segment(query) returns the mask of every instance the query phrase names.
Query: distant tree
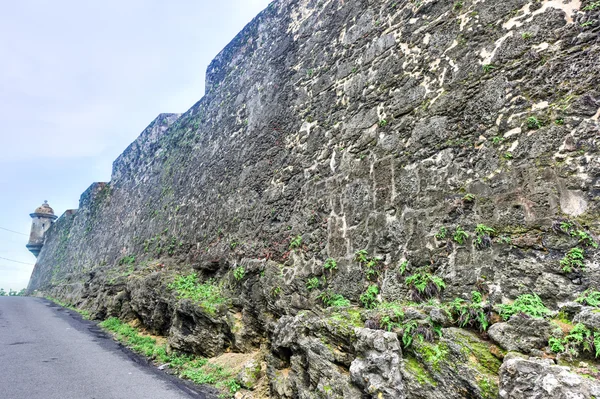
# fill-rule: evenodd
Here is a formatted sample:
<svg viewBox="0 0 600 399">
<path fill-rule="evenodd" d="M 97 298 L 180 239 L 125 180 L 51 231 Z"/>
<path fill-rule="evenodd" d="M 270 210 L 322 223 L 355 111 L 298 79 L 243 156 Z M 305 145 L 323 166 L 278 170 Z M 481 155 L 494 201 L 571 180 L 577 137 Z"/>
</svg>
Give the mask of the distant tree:
<svg viewBox="0 0 600 399">
<path fill-rule="evenodd" d="M 18 294 L 18 292 L 11 289 L 9 289 L 9 294 L 7 295 L 12 296 L 17 296 Z"/>
<path fill-rule="evenodd" d="M 17 296 L 26 296 L 26 289 L 24 288 L 22 289 L 18 292 Z"/>
<path fill-rule="evenodd" d="M 5 296 L 7 295 L 6 291 L 2 288 L 0 288 L 0 296 Z"/>
</svg>

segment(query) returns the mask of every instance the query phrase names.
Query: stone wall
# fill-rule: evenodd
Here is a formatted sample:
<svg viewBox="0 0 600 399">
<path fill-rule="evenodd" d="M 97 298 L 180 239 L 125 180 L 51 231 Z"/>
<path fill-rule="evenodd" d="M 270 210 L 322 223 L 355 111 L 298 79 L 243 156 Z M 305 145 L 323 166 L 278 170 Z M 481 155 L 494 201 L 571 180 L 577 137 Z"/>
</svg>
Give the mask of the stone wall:
<svg viewBox="0 0 600 399">
<path fill-rule="evenodd" d="M 207 69 L 207 94 L 185 114 L 161 114 L 115 162 L 111 182 L 95 184 L 83 194 L 78 213 L 60 218 L 50 231 L 33 273 L 28 290 L 40 290 L 92 310 L 98 319 L 113 315 L 138 320 L 151 331 L 168 336 L 173 347 L 212 357 L 229 350 L 247 353 L 262 348 L 272 398 L 311 397 L 313 391 L 325 397 L 491 397 L 497 394 L 499 364 L 478 350 L 491 344 L 482 336 L 441 323 L 448 362 L 441 369 L 416 352 L 403 359 L 401 345 L 381 330 L 362 329 L 371 316 L 361 310 L 356 323 L 337 325 L 336 314 L 319 300 L 320 293 L 341 294 L 357 308 L 367 287 L 376 284 L 381 302 L 400 302 L 415 298 L 405 276 L 428 272 L 446 282 L 437 298 L 443 303 L 479 291 L 494 306 L 534 291 L 554 311 L 589 288 L 598 288 L 598 253 L 591 244 L 598 232 L 600 92 L 599 5 L 591 1 L 482 1 L 278 0 L 254 19 L 215 59 Z M 201 281 L 219 283 L 230 304 L 215 316 L 179 297 L 167 286 L 177 277 L 195 271 Z M 584 266 L 565 272 L 559 262 L 572 247 L 585 248 Z M 365 278 L 365 262 L 356 261 L 358 250 L 365 250 L 374 272 Z M 415 320 L 431 319 L 431 309 L 418 308 Z M 328 257 L 338 262 L 334 273 L 322 270 Z M 307 290 L 308 279 L 320 278 L 320 288 Z M 452 239 L 461 228 L 469 236 L 463 240 Z M 245 271 L 241 282 L 232 276 L 239 267 Z M 463 370 L 452 369 L 451 362 L 465 362 Z M 589 234 L 588 242 L 570 232 Z M 370 366 L 363 364 L 371 357 L 378 360 Z"/>
</svg>

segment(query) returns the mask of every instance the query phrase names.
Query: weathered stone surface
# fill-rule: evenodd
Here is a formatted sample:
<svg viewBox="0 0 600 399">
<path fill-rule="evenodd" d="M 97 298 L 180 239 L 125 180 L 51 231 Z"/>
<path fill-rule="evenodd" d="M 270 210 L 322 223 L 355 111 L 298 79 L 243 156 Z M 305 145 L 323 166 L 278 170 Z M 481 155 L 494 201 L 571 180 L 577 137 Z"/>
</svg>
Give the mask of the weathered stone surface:
<svg viewBox="0 0 600 399">
<path fill-rule="evenodd" d="M 368 398 L 374 381 L 379 392 L 417 398 L 496 398 L 499 349 L 474 332 L 447 327 L 456 324 L 440 306 L 427 309 L 401 305 L 403 315 L 371 308 L 383 301 L 399 304 L 419 296 L 405 279 L 418 272 L 432 273 L 446 283 L 432 299 L 448 302 L 480 292 L 491 305 L 507 302 L 533 290 L 553 311 L 588 288 L 600 287 L 600 251 L 578 238 L 577 231 L 596 237 L 600 232 L 599 143 L 600 9 L 590 1 L 511 0 L 491 1 L 276 0 L 238 35 L 209 65 L 205 96 L 184 114 L 161 114 L 115 162 L 110 183 L 95 183 L 81 196 L 79 210 L 65 213 L 48 231 L 28 288 L 85 308 L 97 319 L 115 316 L 140 323 L 150 332 L 166 336 L 173 348 L 209 356 L 230 352 L 264 352 L 270 395 L 275 398 Z M 355 328 L 371 327 L 366 336 L 381 336 L 385 325 L 403 341 L 403 323 L 413 321 L 433 337 L 403 350 L 358 349 Z M 534 353 L 544 345 L 545 332 L 513 325 L 512 321 L 490 329 L 504 346 Z M 217 287 L 223 303 L 211 313 L 198 300 L 182 299 L 170 285 L 179 278 L 196 273 L 193 281 Z M 576 245 L 585 250 L 583 265 L 566 272 L 559 261 Z M 325 309 L 323 300 L 339 294 L 350 302 L 342 309 Z M 597 329 L 593 311 L 584 311 L 576 320 Z M 366 302 L 360 298 L 371 285 L 378 292 Z M 371 263 L 357 261 L 358 250 L 366 250 Z M 479 224 L 494 230 L 478 238 L 476 231 Z M 394 350 L 400 357 L 401 380 L 397 379 Z M 462 241 L 454 237 L 459 226 L 469 235 Z M 323 268 L 328 258 L 335 260 L 335 268 Z M 561 223 L 573 225 L 570 231 L 561 230 Z M 431 331 L 443 327 L 441 339 Z"/>
<path fill-rule="evenodd" d="M 600 384 L 597 380 L 586 378 L 573 372 L 567 367 L 557 366 L 550 360 L 528 360 L 515 356 L 507 356 L 500 370 L 500 398 L 505 399 L 591 399 L 600 396 Z"/>
<path fill-rule="evenodd" d="M 396 335 L 392 333 L 367 329 L 356 329 L 356 336 L 357 341 L 354 345 L 358 357 L 350 364 L 350 373 L 353 382 L 369 394 L 371 398 L 396 398 L 401 399 L 407 397 L 400 370 L 402 355 L 400 344 Z"/>
<path fill-rule="evenodd" d="M 497 323 L 491 326 L 488 331 L 490 338 L 500 345 L 504 349 L 508 351 L 518 351 L 529 354 L 532 350 L 544 348 L 547 344 L 553 329 L 551 323 L 545 320 L 517 314 L 512 317 L 508 322 L 502 323 Z"/>
<path fill-rule="evenodd" d="M 600 309 L 593 307 L 583 307 L 581 311 L 574 317 L 573 322 L 576 323 L 580 323 L 584 324 L 588 328 L 593 329 L 600 330 Z"/>
</svg>

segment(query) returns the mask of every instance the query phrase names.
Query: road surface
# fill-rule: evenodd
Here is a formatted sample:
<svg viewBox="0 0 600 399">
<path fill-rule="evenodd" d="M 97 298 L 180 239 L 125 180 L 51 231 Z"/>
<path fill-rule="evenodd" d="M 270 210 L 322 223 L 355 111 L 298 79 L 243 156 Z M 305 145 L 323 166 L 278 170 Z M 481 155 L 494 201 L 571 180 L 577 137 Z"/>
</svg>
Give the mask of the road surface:
<svg viewBox="0 0 600 399">
<path fill-rule="evenodd" d="M 0 297 L 0 397 L 10 399 L 205 399 L 204 395 L 153 367 L 114 341 L 92 322 L 84 321 L 73 311 L 67 310 L 41 298 L 23 297 Z"/>
</svg>

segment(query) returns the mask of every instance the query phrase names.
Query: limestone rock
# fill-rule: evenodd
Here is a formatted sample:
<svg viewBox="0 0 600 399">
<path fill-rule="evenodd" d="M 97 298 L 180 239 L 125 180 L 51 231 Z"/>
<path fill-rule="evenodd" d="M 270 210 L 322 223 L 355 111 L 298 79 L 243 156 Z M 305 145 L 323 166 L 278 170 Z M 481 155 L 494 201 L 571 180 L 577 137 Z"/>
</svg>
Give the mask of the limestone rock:
<svg viewBox="0 0 600 399">
<path fill-rule="evenodd" d="M 518 351 L 528 353 L 535 349 L 540 349 L 546 346 L 553 329 L 551 323 L 545 320 L 517 314 L 510 318 L 508 322 L 495 323 L 488 329 L 488 333 L 491 339 L 498 343 L 502 348 L 508 351 Z"/>
<path fill-rule="evenodd" d="M 600 382 L 594 379 L 586 378 L 573 372 L 567 367 L 557 366 L 550 360 L 528 360 L 515 356 L 507 356 L 500 370 L 500 398 L 505 399 L 592 399 L 600 396 Z"/>
<path fill-rule="evenodd" d="M 400 370 L 402 355 L 401 347 L 396 334 L 392 333 L 368 329 L 361 329 L 357 328 L 355 348 L 358 357 L 350 365 L 350 373 L 353 382 L 364 389 L 372 398 L 399 399 L 407 397 Z"/>
</svg>

